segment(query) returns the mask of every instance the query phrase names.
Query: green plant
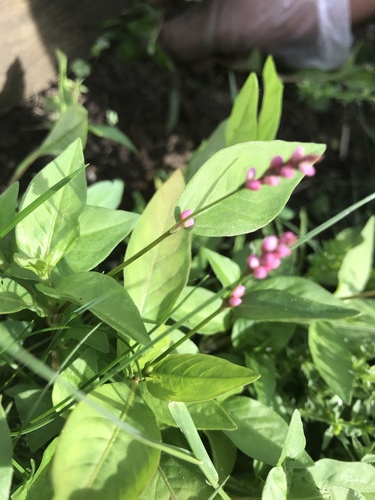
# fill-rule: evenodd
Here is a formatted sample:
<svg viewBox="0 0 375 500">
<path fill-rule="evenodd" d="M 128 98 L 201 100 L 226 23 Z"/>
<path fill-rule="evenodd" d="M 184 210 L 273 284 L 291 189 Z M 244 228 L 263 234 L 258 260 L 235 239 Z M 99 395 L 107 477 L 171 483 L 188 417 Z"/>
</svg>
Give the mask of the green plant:
<svg viewBox="0 0 375 500">
<path fill-rule="evenodd" d="M 372 410 L 370 354 L 361 348 L 373 338 L 374 311 L 365 287 L 372 267 L 374 218 L 347 245 L 337 275 L 339 287 L 334 295 L 310 279 L 298 276 L 298 250 L 335 222 L 374 198 L 373 194 L 299 239 L 284 229 L 280 213 L 304 174 L 313 175 L 313 164 L 326 149 L 320 144 L 298 144 L 274 140 L 280 117 L 282 88 L 269 58 L 263 73 L 265 91 L 259 115 L 257 80 L 252 74 L 237 98 L 231 116 L 196 153 L 187 170 L 188 184 L 178 170 L 157 190 L 141 216 L 118 210 L 110 195 L 112 184 L 102 183 L 87 189 L 81 141 L 75 140 L 32 180 L 17 209 L 18 187 L 16 183 L 0 196 L 1 225 L 0 232 L 0 312 L 7 316 L 0 324 L 1 365 L 3 402 L 0 418 L 2 454 L 1 497 L 15 499 L 92 499 L 211 498 L 372 498 L 375 491 L 372 439 L 374 431 L 368 423 Z M 324 450 L 319 450 L 315 462 L 307 452 L 302 417 L 307 431 L 311 419 L 326 422 Z M 100 272 L 103 260 L 130 234 L 124 261 L 107 274 Z M 244 235 L 260 230 L 255 236 L 245 243 Z M 307 432 L 307 447 L 314 437 Z M 320 263 L 313 262 L 315 276 Z M 299 386 L 292 391 L 293 377 Z"/>
</svg>

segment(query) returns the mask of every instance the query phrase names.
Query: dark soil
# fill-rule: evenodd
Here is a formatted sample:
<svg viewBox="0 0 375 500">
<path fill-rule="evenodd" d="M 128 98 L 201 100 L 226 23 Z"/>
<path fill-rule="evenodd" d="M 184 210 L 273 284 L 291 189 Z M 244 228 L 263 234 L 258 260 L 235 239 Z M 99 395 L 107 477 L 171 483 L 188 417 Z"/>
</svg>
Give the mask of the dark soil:
<svg viewBox="0 0 375 500">
<path fill-rule="evenodd" d="M 91 76 L 84 82 L 90 91 L 84 96 L 91 122 L 104 123 L 107 109 L 115 110 L 119 117 L 118 127 L 129 136 L 140 151 L 136 156 L 123 147 L 106 140 L 90 136 L 85 151 L 85 157 L 90 166 L 88 170 L 88 183 L 104 179 L 122 178 L 126 186 L 123 208 L 133 209 L 133 192 L 140 192 L 146 200 L 151 196 L 154 188 L 153 179 L 158 172 L 183 167 L 193 151 L 230 112 L 231 104 L 227 70 L 222 67 L 212 67 L 207 71 L 199 73 L 188 68 L 181 68 L 173 75 L 157 68 L 153 61 L 121 62 L 113 51 L 107 51 L 93 64 Z M 284 111 L 278 138 L 286 140 L 327 143 L 328 147 L 324 161 L 319 165 L 317 177 L 303 181 L 290 202 L 296 211 L 303 206 L 307 207 L 312 225 L 319 223 L 372 192 L 375 188 L 374 159 L 375 145 L 360 123 L 358 105 L 343 106 L 334 102 L 325 113 L 315 112 L 299 100 L 295 84 L 287 84 L 285 88 Z M 2 116 L 0 131 L 0 166 L 2 174 L 0 186 L 3 191 L 16 165 L 44 139 L 42 104 L 45 93 Z M 171 133 L 167 134 L 167 124 L 170 117 L 170 102 L 173 96 L 178 94 L 180 105 L 176 123 Z M 51 159 L 43 158 L 34 164 L 21 181 L 21 189 L 26 188 L 31 176 Z M 367 121 L 368 127 L 374 130 L 375 114 L 373 110 L 362 106 L 361 111 Z M 355 223 L 362 223 L 357 215 L 342 223 L 342 227 Z M 238 88 L 244 82 L 246 74 L 236 73 Z M 370 209 L 366 210 L 359 218 L 364 220 Z M 348 142 L 343 131 L 349 132 Z"/>
</svg>

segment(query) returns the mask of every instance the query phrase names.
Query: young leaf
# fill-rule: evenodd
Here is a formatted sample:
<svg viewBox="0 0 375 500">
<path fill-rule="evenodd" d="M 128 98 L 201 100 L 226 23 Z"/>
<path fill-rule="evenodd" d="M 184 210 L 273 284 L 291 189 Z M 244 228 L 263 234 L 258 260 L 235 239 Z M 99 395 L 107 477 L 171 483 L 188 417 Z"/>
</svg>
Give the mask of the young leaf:
<svg viewBox="0 0 375 500">
<path fill-rule="evenodd" d="M 197 402 L 210 400 L 237 388 L 252 383 L 260 376 L 251 370 L 217 357 L 201 354 L 192 355 L 176 354 L 169 356 L 155 365 L 146 380 L 149 392 L 155 397 L 166 401 Z"/>
<path fill-rule="evenodd" d="M 85 205 L 86 197 L 86 185 L 85 174 L 83 171 L 19 223 L 16 228 L 16 239 L 19 253 L 18 262 L 21 266 L 30 268 L 37 273 L 44 279 L 49 276 L 52 269 L 77 240 L 79 232 L 79 217 Z M 36 198 L 63 178 L 81 167 L 84 163 L 81 144 L 78 139 L 57 158 L 47 166 L 34 177 L 21 201 L 20 208 L 22 210 L 33 202 Z"/>
<path fill-rule="evenodd" d="M 134 303 L 125 289 L 112 278 L 103 274 L 92 272 L 88 272 L 68 276 L 59 281 L 54 289 L 46 287 L 43 285 L 38 285 L 38 289 L 47 295 L 57 298 L 71 301 L 82 306 L 87 306 L 90 311 L 101 320 L 123 335 L 127 338 L 129 337 L 142 344 L 148 344 L 149 338 L 138 310 Z"/>
<path fill-rule="evenodd" d="M 242 396 L 234 396 L 222 402 L 222 406 L 229 415 L 236 423 L 238 429 L 233 431 L 224 431 L 228 438 L 244 453 L 252 458 L 273 466 L 277 465 L 288 431 L 288 426 L 284 419 L 272 409 L 250 398 Z M 297 466 L 305 466 L 311 464 L 311 458 L 304 452 L 296 461 Z"/>
<path fill-rule="evenodd" d="M 182 292 L 178 299 L 176 308 L 172 313 L 173 320 L 182 321 L 185 327 L 193 328 L 198 325 L 217 310 L 222 305 L 222 299 L 218 298 L 215 298 L 215 293 L 207 289 L 196 287 L 191 287 L 187 286 Z M 225 331 L 226 329 L 226 319 L 229 313 L 228 310 L 224 310 L 199 329 L 198 333 L 207 334 L 213 334 Z M 185 317 L 190 313 L 210 299 L 212 299 L 212 302 L 195 314 L 184 321 Z"/>
<path fill-rule="evenodd" d="M 281 117 L 282 107 L 283 85 L 277 73 L 272 57 L 268 57 L 263 69 L 263 76 L 264 91 L 260 113 L 259 112 L 257 135 L 256 140 L 261 141 L 272 141 L 276 136 L 278 130 Z"/>
<path fill-rule="evenodd" d="M 358 315 L 358 311 L 343 306 L 339 307 L 328 305 L 303 298 L 287 292 L 278 290 L 260 290 L 262 291 L 248 292 L 243 298 L 243 303 L 234 309 L 237 316 L 259 321 L 274 321 L 305 322 L 319 320 L 334 320 Z"/>
<path fill-rule="evenodd" d="M 13 453 L 12 444 L 9 427 L 8 426 L 5 412 L 1 404 L 1 398 L 0 401 L 0 451 L 1 449 L 0 458 L 0 498 L 8 499 L 11 486 L 13 469 L 12 468 L 12 459 Z"/>
<path fill-rule="evenodd" d="M 287 500 L 287 478 L 285 472 L 281 466 L 277 466 L 272 468 L 267 477 L 265 485 L 262 494 L 262 500 Z"/>
<path fill-rule="evenodd" d="M 242 142 L 255 141 L 257 138 L 257 121 L 258 105 L 259 89 L 257 77 L 255 73 L 251 73 L 237 96 L 234 103 L 231 114 L 228 120 L 226 128 L 226 146 L 231 146 Z"/>
<path fill-rule="evenodd" d="M 87 194 L 87 205 L 106 208 L 114 210 L 118 208 L 121 202 L 124 190 L 124 182 L 119 179 L 110 180 L 102 181 L 97 182 L 88 187 Z"/>
<path fill-rule="evenodd" d="M 361 232 L 362 242 L 347 252 L 345 256 L 340 268 L 338 275 L 339 284 L 335 296 L 342 297 L 353 295 L 363 291 L 370 276 L 373 265 L 374 239 L 375 233 L 375 218 L 373 215 L 369 220 Z"/>
<path fill-rule="evenodd" d="M 25 288 L 15 281 L 9 278 L 0 275 L 0 314 L 9 314 L 20 311 L 24 309 L 28 309 L 39 312 L 38 306 L 34 303 L 34 299 L 30 293 Z"/>
<path fill-rule="evenodd" d="M 190 234 L 186 231 L 182 230 L 173 234 L 125 268 L 124 273 L 125 285 L 127 290 L 137 306 L 141 315 L 149 321 L 161 323 L 167 319 L 174 304 L 185 285 L 188 277 L 190 266 Z M 184 181 L 181 171 L 176 171 L 170 178 L 156 193 L 147 206 L 140 220 L 132 234 L 126 253 L 126 259 L 130 258 L 162 234 L 173 225 L 173 210 L 178 198 L 184 187 Z"/>
<path fill-rule="evenodd" d="M 258 176 L 262 175 L 269 166 L 273 157 L 280 155 L 285 159 L 289 158 L 298 146 L 303 146 L 307 154 L 322 154 L 326 148 L 322 145 L 314 144 L 289 143 L 281 141 L 271 142 L 251 142 L 239 144 L 225 149 L 218 152 L 201 167 L 187 185 L 178 202 L 176 210 L 176 221 L 183 211 L 189 209 L 194 212 L 205 209 L 196 216 L 193 229 L 196 234 L 206 236 L 232 236 L 252 232 L 264 226 L 276 217 L 285 205 L 294 189 L 303 176 L 297 173 L 294 179 L 285 179 L 277 186 L 264 186 L 258 191 L 251 191 L 244 188 L 228 197 L 228 195 L 244 185 L 248 168 L 255 167 Z"/>
<path fill-rule="evenodd" d="M 138 498 L 155 472 L 160 456 L 160 451 L 134 440 L 131 435 L 122 431 L 109 419 L 104 417 L 83 400 L 70 415 L 58 444 L 53 464 L 52 474 L 55 497 L 61 500 L 90 498 L 97 500 L 105 498 L 111 499 L 122 498 L 132 500 Z M 155 440 L 160 440 L 160 433 L 152 413 L 135 392 L 124 383 L 106 384 L 87 396 L 114 415 Z"/>
<path fill-rule="evenodd" d="M 309 348 L 315 365 L 320 374 L 327 384 L 346 404 L 350 404 L 352 387 L 354 378 L 351 353 L 341 331 L 336 331 L 334 324 L 327 322 L 318 321 L 311 324 L 309 331 Z"/>
<path fill-rule="evenodd" d="M 241 273 L 240 267 L 234 261 L 227 257 L 223 256 L 218 253 L 208 249 L 204 247 L 203 252 L 206 257 L 216 276 L 224 288 L 225 287 L 236 281 L 240 277 Z"/>
<path fill-rule="evenodd" d="M 287 458 L 295 460 L 302 454 L 305 448 L 306 444 L 306 440 L 304 434 L 303 427 L 300 414 L 298 410 L 294 410 L 289 426 L 288 431 L 278 463 L 280 467 Z M 313 465 L 313 460 L 310 465 Z"/>
<path fill-rule="evenodd" d="M 134 213 L 86 205 L 84 210 L 79 219 L 80 229 L 80 234 L 76 243 L 73 247 L 59 262 L 53 272 L 54 277 L 58 276 L 63 277 L 70 274 L 88 271 L 94 268 L 103 261 L 110 253 L 134 228 L 140 216 Z"/>
<path fill-rule="evenodd" d="M 132 141 L 120 130 L 116 127 L 105 125 L 100 125 L 90 124 L 88 127 L 88 131 L 99 137 L 111 140 L 120 144 L 126 148 L 136 154 L 138 151 Z"/>
</svg>

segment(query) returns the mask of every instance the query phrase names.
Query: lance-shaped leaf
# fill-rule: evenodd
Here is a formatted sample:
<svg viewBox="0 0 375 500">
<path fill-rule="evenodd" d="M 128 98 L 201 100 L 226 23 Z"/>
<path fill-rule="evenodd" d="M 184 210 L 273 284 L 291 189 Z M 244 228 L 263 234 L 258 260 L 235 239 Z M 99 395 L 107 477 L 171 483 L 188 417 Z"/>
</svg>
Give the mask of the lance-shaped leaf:
<svg viewBox="0 0 375 500">
<path fill-rule="evenodd" d="M 309 346 L 312 358 L 317 369 L 322 377 L 331 389 L 346 403 L 350 403 L 352 387 L 354 378 L 353 369 L 352 356 L 347 342 L 345 338 L 345 331 L 335 327 L 335 325 L 329 322 L 316 321 L 309 327 Z"/>
<path fill-rule="evenodd" d="M 85 306 L 97 317 L 121 334 L 131 338 L 142 344 L 149 342 L 149 338 L 144 325 L 137 308 L 127 292 L 123 287 L 112 278 L 103 274 L 92 272 L 88 272 L 68 276 L 57 283 L 56 288 L 50 288 L 43 285 L 38 285 L 38 288 L 47 295 L 60 299 L 70 301 L 81 306 Z"/>
<path fill-rule="evenodd" d="M 283 85 L 279 77 L 272 57 L 268 57 L 264 67 L 262 76 L 263 78 L 264 91 L 261 108 L 258 121 L 257 140 L 262 141 L 270 141 L 275 138 L 278 130 L 281 117 L 282 107 Z"/>
<path fill-rule="evenodd" d="M 84 499 L 100 500 L 104 498 L 134 500 L 138 498 L 155 472 L 160 456 L 160 451 L 134 440 L 131 434 L 125 432 L 109 419 L 100 414 L 83 400 L 72 413 L 59 440 L 53 465 L 52 476 L 55 495 L 59 500 Z M 151 438 L 160 441 L 160 433 L 152 413 L 135 392 L 124 383 L 103 385 L 88 396 L 115 416 Z"/>
<path fill-rule="evenodd" d="M 71 274 L 91 270 L 104 260 L 110 253 L 134 228 L 139 218 L 139 214 L 117 210 L 113 210 L 101 207 L 96 207 L 87 205 L 84 210 L 79 220 L 80 228 L 80 234 L 77 242 L 73 247 L 59 262 L 53 273 L 61 277 Z"/>
<path fill-rule="evenodd" d="M 247 368 L 232 363 L 224 359 L 202 354 L 191 355 L 187 354 L 179 354 L 169 356 L 154 366 L 149 376 L 146 380 L 149 392 L 155 397 L 166 401 L 195 402 L 206 401 L 226 393 L 232 390 L 251 383 L 258 379 L 259 375 Z"/>
<path fill-rule="evenodd" d="M 340 307 L 325 304 L 294 295 L 284 291 L 276 290 L 261 290 L 263 291 L 248 292 L 243 298 L 242 304 L 236 308 L 235 313 L 240 317 L 261 321 L 277 321 L 302 322 L 307 322 L 317 320 L 333 320 L 356 316 L 360 313 L 357 310 L 351 309 L 344 306 Z"/>
<path fill-rule="evenodd" d="M 278 186 L 262 186 L 259 191 L 252 191 L 245 189 L 241 189 L 231 196 L 227 196 L 245 184 L 247 171 L 252 167 L 256 168 L 257 176 L 261 176 L 268 168 L 273 157 L 280 155 L 287 161 L 297 147 L 303 145 L 306 154 L 323 154 L 325 146 L 317 144 L 290 143 L 281 141 L 272 142 L 249 142 L 236 145 L 222 150 L 217 153 L 202 166 L 187 185 L 179 200 L 176 210 L 176 221 L 183 211 L 189 209 L 194 212 L 204 210 L 195 217 L 195 224 L 193 229 L 197 234 L 205 236 L 230 236 L 252 232 L 264 226 L 276 217 L 285 205 L 294 189 L 302 178 L 302 174 L 297 173 L 293 179 L 283 179 Z"/>
<path fill-rule="evenodd" d="M 190 236 L 188 231 L 182 230 L 173 234 L 124 269 L 125 286 L 138 308 L 141 314 L 145 319 L 160 323 L 166 320 L 174 304 L 186 283 L 190 267 Z M 126 254 L 126 259 L 130 258 L 174 225 L 173 211 L 178 198 L 184 187 L 184 181 L 181 171 L 176 171 L 171 177 L 156 193 L 146 208 L 131 237 Z"/>
<path fill-rule="evenodd" d="M 57 263 L 68 251 L 77 240 L 79 233 L 79 217 L 84 208 L 86 199 L 86 183 L 84 170 L 19 223 L 16 228 L 16 238 L 19 254 L 16 260 L 23 267 L 30 268 L 44 278 L 48 277 L 52 269 Z M 84 165 L 81 142 L 77 140 L 58 157 L 35 176 L 21 201 L 20 208 L 22 210 L 29 205 L 44 192 L 65 177 Z"/>
</svg>

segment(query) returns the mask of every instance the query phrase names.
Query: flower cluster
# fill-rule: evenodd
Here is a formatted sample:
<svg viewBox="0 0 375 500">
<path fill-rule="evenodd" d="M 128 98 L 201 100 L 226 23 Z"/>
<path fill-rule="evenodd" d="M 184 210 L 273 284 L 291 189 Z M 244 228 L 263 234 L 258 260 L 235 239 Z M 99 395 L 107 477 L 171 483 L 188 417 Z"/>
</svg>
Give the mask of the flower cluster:
<svg viewBox="0 0 375 500">
<path fill-rule="evenodd" d="M 232 307 L 236 307 L 240 305 L 242 302 L 242 296 L 244 295 L 245 291 L 245 287 L 242 285 L 238 285 L 231 293 L 230 297 L 227 299 L 228 305 Z"/>
<path fill-rule="evenodd" d="M 276 156 L 272 159 L 268 169 L 266 171 L 261 178 L 256 179 L 256 169 L 252 167 L 248 170 L 245 185 L 247 189 L 255 191 L 259 190 L 262 184 L 263 185 L 275 186 L 279 184 L 282 178 L 294 178 L 296 170 L 297 170 L 308 176 L 315 176 L 315 169 L 313 164 L 321 158 L 319 155 L 310 154 L 305 156 L 303 147 L 301 146 L 295 150 L 290 158 L 285 163 L 281 156 Z"/>
<path fill-rule="evenodd" d="M 294 244 L 297 240 L 297 238 L 293 232 L 286 232 L 279 238 L 273 235 L 265 237 L 261 246 L 261 254 L 260 256 L 253 254 L 250 255 L 247 260 L 247 265 L 252 275 L 258 279 L 263 279 L 267 277 L 269 272 L 280 267 L 281 259 L 290 255 L 291 251 L 290 246 Z"/>
</svg>

